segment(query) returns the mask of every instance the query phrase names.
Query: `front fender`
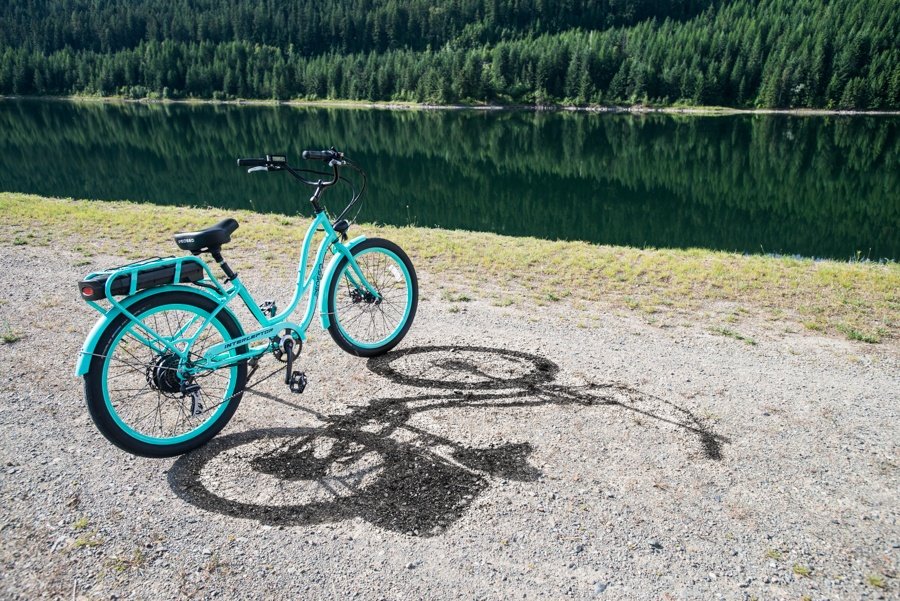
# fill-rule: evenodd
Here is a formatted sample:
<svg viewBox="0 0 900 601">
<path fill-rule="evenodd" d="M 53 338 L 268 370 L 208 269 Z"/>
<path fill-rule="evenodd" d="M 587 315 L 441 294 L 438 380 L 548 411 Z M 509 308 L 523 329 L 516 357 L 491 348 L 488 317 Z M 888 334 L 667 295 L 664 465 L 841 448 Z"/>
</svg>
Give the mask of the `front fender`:
<svg viewBox="0 0 900 601">
<path fill-rule="evenodd" d="M 323 330 L 330 327 L 330 319 L 328 313 L 327 300 L 327 296 L 331 281 L 335 274 L 339 262 L 344 256 L 339 253 L 335 253 L 327 266 L 319 291 L 319 313 L 321 318 Z M 346 249 L 351 251 L 358 244 L 366 240 L 366 236 L 360 236 L 353 239 L 344 245 Z"/>
<path fill-rule="evenodd" d="M 75 376 L 84 376 L 89 369 L 91 360 L 98 342 L 105 329 L 121 314 L 121 310 L 113 308 L 104 315 L 99 318 L 88 335 L 82 347 L 76 366 Z M 186 292 L 203 296 L 217 303 L 222 302 L 222 297 L 206 289 L 181 285 L 168 285 L 159 287 L 149 288 L 123 300 L 122 304 L 126 309 L 135 303 L 151 295 L 171 291 Z M 227 306 L 221 309 L 230 314 L 237 323 L 237 318 Z"/>
</svg>

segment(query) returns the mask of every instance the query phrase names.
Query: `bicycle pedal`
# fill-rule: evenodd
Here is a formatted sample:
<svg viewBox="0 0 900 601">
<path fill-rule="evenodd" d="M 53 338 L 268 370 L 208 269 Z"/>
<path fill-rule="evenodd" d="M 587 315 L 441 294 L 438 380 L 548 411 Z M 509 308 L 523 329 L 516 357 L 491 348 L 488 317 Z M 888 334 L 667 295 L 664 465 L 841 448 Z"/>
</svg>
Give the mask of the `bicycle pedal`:
<svg viewBox="0 0 900 601">
<path fill-rule="evenodd" d="M 291 392 L 298 394 L 303 393 L 307 384 L 307 378 L 304 372 L 294 371 L 291 376 L 289 386 Z"/>
</svg>

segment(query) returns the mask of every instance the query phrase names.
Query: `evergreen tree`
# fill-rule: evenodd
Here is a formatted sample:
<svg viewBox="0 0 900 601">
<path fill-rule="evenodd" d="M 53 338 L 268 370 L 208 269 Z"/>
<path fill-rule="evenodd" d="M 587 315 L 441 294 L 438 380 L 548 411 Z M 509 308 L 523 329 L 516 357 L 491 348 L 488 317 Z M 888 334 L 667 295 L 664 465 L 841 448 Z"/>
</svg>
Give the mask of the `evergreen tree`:
<svg viewBox="0 0 900 601">
<path fill-rule="evenodd" d="M 344 98 L 374 100 L 409 99 L 438 103 L 459 101 L 609 103 L 688 101 L 742 107 L 836 107 L 858 109 L 900 109 L 900 15 L 895 0 L 736 0 L 726 3 L 703 0 L 589 2 L 585 0 L 461 0 L 436 4 L 422 0 L 350 0 L 338 3 L 286 0 L 276 3 L 242 0 L 5 0 L 0 6 L 0 94 L 142 94 L 205 98 Z"/>
</svg>

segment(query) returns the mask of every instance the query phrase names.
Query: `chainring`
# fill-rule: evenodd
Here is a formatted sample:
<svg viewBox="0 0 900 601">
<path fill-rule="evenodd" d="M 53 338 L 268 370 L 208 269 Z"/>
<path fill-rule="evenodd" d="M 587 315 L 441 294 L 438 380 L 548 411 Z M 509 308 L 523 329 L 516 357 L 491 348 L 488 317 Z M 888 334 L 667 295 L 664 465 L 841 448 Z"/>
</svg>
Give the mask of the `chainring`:
<svg viewBox="0 0 900 601">
<path fill-rule="evenodd" d="M 283 363 L 287 363 L 288 355 L 285 344 L 288 340 L 292 340 L 293 344 L 291 350 L 292 360 L 297 360 L 301 354 L 302 346 L 302 340 L 298 332 L 294 330 L 283 330 L 275 340 L 277 340 L 276 348 L 273 349 L 273 354 L 277 360 Z"/>
</svg>

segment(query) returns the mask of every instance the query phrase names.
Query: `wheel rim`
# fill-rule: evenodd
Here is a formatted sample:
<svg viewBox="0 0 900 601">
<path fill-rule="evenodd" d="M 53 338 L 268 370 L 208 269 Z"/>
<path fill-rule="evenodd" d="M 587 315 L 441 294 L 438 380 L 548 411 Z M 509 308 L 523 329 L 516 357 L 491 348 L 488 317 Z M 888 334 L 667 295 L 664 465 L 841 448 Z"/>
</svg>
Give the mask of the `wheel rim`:
<svg viewBox="0 0 900 601">
<path fill-rule="evenodd" d="M 354 256 L 364 276 L 383 299 L 377 303 L 366 297 L 366 290 L 354 284 L 356 278 L 352 267 L 347 261 L 339 273 L 332 300 L 335 320 L 342 336 L 350 343 L 361 348 L 375 348 L 391 342 L 400 333 L 408 319 L 412 306 L 413 291 L 409 272 L 404 262 L 392 251 L 382 248 L 364 249 Z"/>
<path fill-rule="evenodd" d="M 237 379 L 237 364 L 221 370 L 199 373 L 195 382 L 200 386 L 199 397 L 200 407 L 195 407 L 191 398 L 174 390 L 170 358 L 150 348 L 135 337 L 135 328 L 130 323 L 115 335 L 104 363 L 102 382 L 104 402 L 115 423 L 131 437 L 150 444 L 171 445 L 187 441 L 203 433 L 226 411 L 233 395 Z M 161 336 L 168 338 L 185 338 L 197 333 L 209 317 L 209 313 L 192 305 L 170 304 L 151 309 L 137 316 Z M 231 339 L 231 335 L 218 319 L 213 319 L 199 335 L 191 348 L 191 357 L 197 359 L 211 346 Z"/>
</svg>

